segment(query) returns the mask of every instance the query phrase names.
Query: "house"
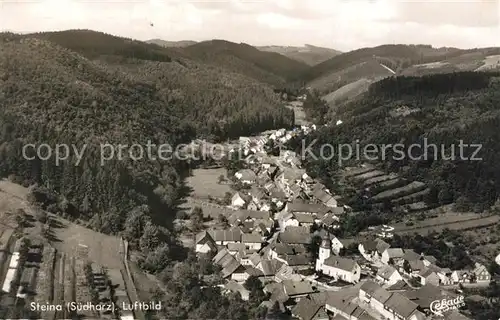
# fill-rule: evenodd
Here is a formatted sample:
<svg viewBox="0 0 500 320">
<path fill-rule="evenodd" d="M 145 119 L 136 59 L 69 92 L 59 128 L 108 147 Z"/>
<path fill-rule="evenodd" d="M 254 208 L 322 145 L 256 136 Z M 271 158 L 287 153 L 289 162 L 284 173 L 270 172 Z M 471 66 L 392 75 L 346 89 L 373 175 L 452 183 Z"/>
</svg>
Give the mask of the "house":
<svg viewBox="0 0 500 320">
<path fill-rule="evenodd" d="M 419 260 L 405 260 L 403 264 L 403 269 L 402 267 L 403 272 L 409 275 L 416 276 L 421 272 L 427 269 L 425 265 L 422 260 L 418 259 Z"/>
<path fill-rule="evenodd" d="M 331 238 L 331 244 L 332 252 L 336 254 L 337 256 L 340 252 L 340 251 L 346 247 L 342 241 L 334 236 L 332 237 Z"/>
<path fill-rule="evenodd" d="M 241 237 L 242 231 L 238 228 L 232 228 L 227 230 L 213 229 L 207 231 L 217 245 L 224 245 L 224 246 L 230 243 L 234 243 L 241 242 Z"/>
<path fill-rule="evenodd" d="M 291 312 L 292 316 L 293 316 L 301 320 L 328 320 L 329 318 L 324 308 L 324 304 L 319 303 L 308 298 L 303 298 L 292 308 Z"/>
<path fill-rule="evenodd" d="M 282 282 L 285 294 L 291 299 L 294 299 L 298 301 L 299 298 L 307 296 L 309 294 L 316 292 L 316 291 L 312 286 L 310 282 L 306 281 L 301 281 L 285 280 Z"/>
<path fill-rule="evenodd" d="M 313 215 L 317 216 L 318 215 L 324 216 L 326 213 L 331 212 L 329 208 L 321 204 L 315 204 L 307 203 L 303 201 L 299 200 L 294 200 L 286 205 L 285 209 L 287 212 L 294 213 L 301 213 L 306 214 Z"/>
<path fill-rule="evenodd" d="M 223 278 L 227 278 L 231 276 L 241 265 L 240 264 L 233 255 L 231 255 L 229 251 L 227 249 L 223 248 L 218 252 L 212 260 L 214 264 L 215 264 L 219 265 L 222 269 L 221 273 L 222 273 Z"/>
<path fill-rule="evenodd" d="M 302 178 L 303 172 L 302 170 L 296 169 L 286 168 L 285 166 L 281 172 L 276 175 L 275 181 L 281 185 L 287 187 L 288 187 L 295 183 L 300 182 Z"/>
<path fill-rule="evenodd" d="M 235 173 L 235 177 L 240 181 L 245 184 L 252 184 L 256 182 L 257 177 L 254 171 L 253 171 L 249 169 L 243 169 Z"/>
<path fill-rule="evenodd" d="M 403 249 L 399 248 L 387 248 L 382 254 L 381 258 L 381 262 L 385 264 L 389 264 L 392 262 L 393 265 L 402 265 L 403 261 L 404 252 Z"/>
<path fill-rule="evenodd" d="M 294 218 L 297 222 L 297 226 L 311 227 L 314 223 L 315 221 L 314 217 L 308 214 L 300 213 L 297 213 L 293 214 L 293 220 Z"/>
<path fill-rule="evenodd" d="M 470 283 L 472 278 L 470 273 L 468 272 L 470 271 L 462 270 L 456 270 L 452 272 L 451 277 L 452 281 L 456 284 L 463 283 Z"/>
<path fill-rule="evenodd" d="M 306 227 L 305 229 L 299 227 L 299 229 L 292 228 L 286 230 L 278 235 L 278 241 L 282 243 L 291 244 L 299 244 L 308 245 L 310 242 L 311 238 L 311 234 L 309 233 L 309 229 Z"/>
<path fill-rule="evenodd" d="M 325 303 L 325 309 L 331 313 L 335 314 L 334 320 L 343 320 L 347 319 L 352 320 L 376 320 L 367 311 L 358 304 L 357 300 L 358 300 L 359 290 L 355 290 L 355 288 L 350 288 L 335 292 L 333 291 L 329 293 Z"/>
<path fill-rule="evenodd" d="M 211 236 L 207 231 L 203 231 L 196 235 L 195 243 L 196 243 L 195 251 L 198 253 L 202 253 L 215 252 L 217 251 L 217 246 L 214 240 Z"/>
<path fill-rule="evenodd" d="M 340 228 L 340 218 L 332 212 L 328 212 L 321 218 L 316 221 L 317 224 L 327 229 L 336 229 Z"/>
<path fill-rule="evenodd" d="M 488 270 L 484 265 L 477 263 L 475 263 L 475 266 L 472 272 L 477 283 L 489 283 L 491 280 L 491 275 Z"/>
<path fill-rule="evenodd" d="M 246 249 L 253 250 L 260 250 L 262 246 L 263 240 L 261 235 L 253 233 L 243 233 L 241 236 L 241 241 L 245 246 Z"/>
<path fill-rule="evenodd" d="M 381 315 L 380 319 L 399 320 L 423 320 L 427 318 L 418 309 L 418 305 L 403 295 L 397 292 L 389 292 L 373 281 L 368 280 L 360 287 L 359 296 L 360 301 L 367 304 L 375 311 Z"/>
<path fill-rule="evenodd" d="M 376 277 L 376 280 L 380 283 L 386 285 L 391 286 L 393 285 L 399 281 L 403 280 L 403 278 L 396 269 L 391 266 L 384 266 L 378 270 Z"/>
<path fill-rule="evenodd" d="M 425 268 L 418 273 L 417 277 L 420 281 L 421 285 L 431 284 L 432 285 L 438 286 L 440 283 L 440 278 L 437 273 L 432 269 L 434 268 Z"/>
<path fill-rule="evenodd" d="M 360 267 L 354 260 L 336 256 L 331 256 L 331 241 L 329 237 L 324 237 L 320 246 L 319 251 L 318 257 L 316 261 L 316 271 L 320 272 L 328 276 L 343 280 L 343 281 L 351 283 L 356 283 L 360 280 L 361 271 Z"/>
<path fill-rule="evenodd" d="M 421 254 L 421 259 L 426 267 L 430 266 L 431 265 L 435 265 L 437 261 L 437 260 L 434 256 Z"/>
<path fill-rule="evenodd" d="M 358 249 L 365 259 L 369 261 L 379 260 L 381 257 L 383 252 L 391 246 L 382 240 L 377 238 L 373 240 L 369 240 L 362 242 L 358 245 Z"/>
<path fill-rule="evenodd" d="M 244 195 L 239 192 L 236 192 L 232 197 L 231 201 L 231 205 L 234 207 L 240 208 L 244 208 L 250 200 L 248 196 Z"/>
<path fill-rule="evenodd" d="M 320 202 L 326 206 L 331 207 L 337 207 L 337 202 L 333 196 L 324 189 L 317 189 L 317 190 L 313 192 L 312 196 Z"/>
<path fill-rule="evenodd" d="M 248 267 L 244 266 L 240 263 L 238 262 L 239 265 L 238 266 L 234 271 L 232 271 L 230 278 L 232 280 L 241 283 L 245 282 L 249 277 L 249 275 L 247 272 Z"/>
</svg>

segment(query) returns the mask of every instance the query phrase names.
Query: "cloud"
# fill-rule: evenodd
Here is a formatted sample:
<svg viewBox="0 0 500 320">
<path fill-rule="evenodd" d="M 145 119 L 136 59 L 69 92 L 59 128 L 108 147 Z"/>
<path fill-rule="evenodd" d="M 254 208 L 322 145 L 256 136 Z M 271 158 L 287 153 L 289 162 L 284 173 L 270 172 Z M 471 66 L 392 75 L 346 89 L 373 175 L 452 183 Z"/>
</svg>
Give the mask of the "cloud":
<svg viewBox="0 0 500 320">
<path fill-rule="evenodd" d="M 390 0 L 164 0 L 96 1 L 92 2 L 77 0 L 40 0 L 36 2 L 2 2 L 0 9 L 0 28 L 25 32 L 72 29 L 76 28 L 96 30 L 143 40 L 161 38 L 167 40 L 206 40 L 216 38 L 259 45 L 301 45 L 305 43 L 336 48 L 345 51 L 366 46 L 374 46 L 387 43 L 421 43 L 442 46 L 474 47 L 479 46 L 500 46 L 499 1 L 469 1 L 465 3 L 443 0 L 438 2 L 422 1 L 415 2 Z"/>
</svg>

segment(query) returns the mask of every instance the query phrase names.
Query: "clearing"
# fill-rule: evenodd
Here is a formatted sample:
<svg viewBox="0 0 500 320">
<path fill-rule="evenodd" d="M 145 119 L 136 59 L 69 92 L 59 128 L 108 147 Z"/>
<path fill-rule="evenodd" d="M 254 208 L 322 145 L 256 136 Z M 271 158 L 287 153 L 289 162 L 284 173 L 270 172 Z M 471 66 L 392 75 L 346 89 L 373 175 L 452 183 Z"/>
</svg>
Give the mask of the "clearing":
<svg viewBox="0 0 500 320">
<path fill-rule="evenodd" d="M 214 169 L 196 169 L 192 170 L 192 176 L 187 178 L 187 185 L 192 189 L 191 196 L 194 198 L 207 199 L 210 197 L 224 198 L 226 192 L 231 192 L 230 184 L 224 183 L 218 184 L 219 176 L 223 175 L 225 178 L 227 173 L 225 168 L 216 168 Z"/>
</svg>

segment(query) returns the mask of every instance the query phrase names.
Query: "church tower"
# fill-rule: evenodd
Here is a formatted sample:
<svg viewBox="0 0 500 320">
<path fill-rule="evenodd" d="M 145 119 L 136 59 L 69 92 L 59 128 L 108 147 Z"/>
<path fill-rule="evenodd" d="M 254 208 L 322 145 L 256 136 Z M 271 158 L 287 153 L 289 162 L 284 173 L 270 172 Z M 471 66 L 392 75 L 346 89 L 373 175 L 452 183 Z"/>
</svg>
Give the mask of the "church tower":
<svg viewBox="0 0 500 320">
<path fill-rule="evenodd" d="M 324 261 L 330 257 L 331 253 L 331 241 L 329 236 L 328 234 L 323 237 L 319 250 L 318 258 L 316 261 L 316 271 L 320 271 L 323 269 L 323 265 Z"/>
</svg>

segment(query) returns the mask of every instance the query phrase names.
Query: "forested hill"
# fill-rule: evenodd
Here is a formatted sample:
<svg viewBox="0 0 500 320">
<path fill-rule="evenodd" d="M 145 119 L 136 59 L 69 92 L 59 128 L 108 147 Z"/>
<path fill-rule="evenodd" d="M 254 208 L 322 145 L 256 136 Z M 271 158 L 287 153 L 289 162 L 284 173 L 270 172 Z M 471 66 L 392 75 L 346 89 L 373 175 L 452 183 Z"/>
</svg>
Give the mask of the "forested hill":
<svg viewBox="0 0 500 320">
<path fill-rule="evenodd" d="M 361 148 L 367 144 L 387 145 L 404 144 L 403 150 L 408 150 L 410 145 L 417 144 L 423 148 L 412 148 L 412 157 L 423 156 L 425 137 L 427 145 L 434 144 L 438 147 L 437 159 L 433 147 L 427 149 L 427 159 L 412 160 L 407 156 L 403 159 L 390 148 L 385 155 L 386 161 L 382 161 L 383 152 L 378 153 L 379 163 L 385 165 L 386 169 L 399 173 L 411 180 L 427 182 L 433 188 L 426 201 L 433 204 L 443 204 L 455 202 L 464 210 L 481 210 L 493 204 L 500 195 L 500 130 L 500 73 L 464 72 L 418 77 L 394 77 L 383 80 L 372 86 L 369 92 L 363 98 L 349 104 L 337 114 L 343 122 L 340 126 L 324 127 L 309 139 L 319 138 L 316 146 L 326 143 L 332 144 L 353 143 L 359 138 Z M 310 171 L 327 178 L 335 176 L 338 168 L 335 156 L 332 161 L 309 161 Z M 482 144 L 482 148 L 475 157 L 483 159 L 479 161 L 466 160 L 472 157 L 477 147 L 464 148 L 464 157 L 460 157 L 460 139 L 465 144 Z M 441 144 L 445 147 L 445 157 L 450 157 L 454 143 L 456 160 L 444 160 L 441 151 Z"/>
<path fill-rule="evenodd" d="M 266 83 L 276 86 L 281 86 L 287 82 L 298 78 L 301 73 L 308 69 L 308 65 L 304 63 L 294 60 L 278 53 L 261 51 L 254 47 L 243 43 L 239 44 L 223 40 L 212 40 L 199 43 L 183 48 L 183 51 L 192 57 L 201 61 L 224 68 L 231 71 L 241 73 L 260 81 Z"/>
<path fill-rule="evenodd" d="M 167 62 L 122 58 L 109 63 L 110 58 L 90 60 L 80 54 L 45 40 L 4 34 L 0 38 L 0 95 L 2 102 L 0 113 L 0 177 L 15 174 L 17 181 L 27 184 L 37 183 L 47 189 L 36 192 L 37 200 L 49 205 L 52 212 L 60 211 L 70 216 L 90 219 L 94 228 L 107 232 L 117 232 L 125 226 L 125 221 L 138 205 L 148 204 L 153 218 L 158 218 L 157 223 L 165 223 L 174 218 L 176 201 L 182 190 L 183 164 L 166 161 L 134 161 L 126 158 L 122 161 L 107 161 L 103 167 L 100 163 L 99 144 L 104 143 L 131 145 L 137 143 L 146 146 L 149 140 L 154 144 L 170 143 L 173 147 L 180 142 L 187 142 L 200 134 L 223 138 L 260 131 L 279 126 L 290 126 L 293 122 L 293 113 L 282 107 L 272 89 L 249 78 L 220 69 L 182 60 Z M 85 155 L 79 166 L 75 166 L 76 156 L 56 165 L 53 157 L 47 161 L 23 160 L 22 147 L 25 143 L 48 144 L 54 148 L 57 144 L 75 144 L 79 151 L 86 144 Z"/>
</svg>

